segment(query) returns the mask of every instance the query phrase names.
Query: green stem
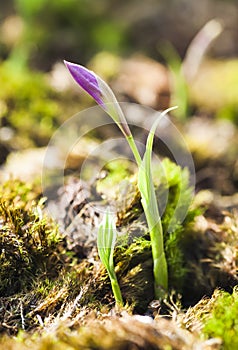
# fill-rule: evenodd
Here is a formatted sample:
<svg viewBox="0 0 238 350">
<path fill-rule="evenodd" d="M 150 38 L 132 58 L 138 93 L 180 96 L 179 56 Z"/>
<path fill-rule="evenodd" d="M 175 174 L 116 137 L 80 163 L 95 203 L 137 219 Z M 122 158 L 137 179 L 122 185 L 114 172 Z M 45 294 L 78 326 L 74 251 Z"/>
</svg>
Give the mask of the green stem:
<svg viewBox="0 0 238 350">
<path fill-rule="evenodd" d="M 126 137 L 128 143 L 133 153 L 135 159 L 138 166 L 139 167 L 142 161 L 142 160 L 137 147 L 135 143 L 134 139 L 132 135 L 130 135 Z"/>
<path fill-rule="evenodd" d="M 155 296 L 158 300 L 164 297 L 168 289 L 168 272 L 167 263 L 164 250 L 164 246 L 163 229 L 160 215 L 158 207 L 157 200 L 152 178 L 151 169 L 149 164 L 146 164 L 149 168 L 149 181 L 151 185 L 150 198 L 149 203 L 145 202 L 143 207 L 145 212 L 151 239 L 152 252 L 153 262 L 153 269 L 155 284 L 154 283 L 155 292 Z"/>
<path fill-rule="evenodd" d="M 145 213 L 149 229 L 151 241 L 152 251 L 153 263 L 154 285 L 155 299 L 163 299 L 167 291 L 168 287 L 168 274 L 167 263 L 164 251 L 163 236 L 163 231 L 160 217 L 156 215 L 154 216 L 152 211 L 147 209 L 146 205 L 143 206 Z M 158 221 L 155 222 L 156 217 Z"/>
<path fill-rule="evenodd" d="M 109 273 L 109 275 L 111 283 L 112 289 L 116 302 L 117 305 L 119 306 L 123 306 L 123 300 L 117 278 L 115 274 L 116 273 Z"/>
<path fill-rule="evenodd" d="M 168 272 L 167 263 L 164 251 L 163 234 L 163 230 L 162 226 L 155 193 L 154 186 L 152 190 L 150 187 L 152 197 L 149 204 L 144 200 L 141 192 L 142 199 L 141 202 L 144 210 L 150 234 L 152 250 L 153 264 L 154 284 L 155 294 L 155 298 L 159 299 L 163 299 L 167 291 L 168 287 Z M 139 168 L 142 161 L 136 145 L 132 135 L 126 137 L 132 151 Z M 150 186 L 153 186 L 153 181 L 150 173 Z M 145 165 L 150 172 L 150 164 Z"/>
</svg>

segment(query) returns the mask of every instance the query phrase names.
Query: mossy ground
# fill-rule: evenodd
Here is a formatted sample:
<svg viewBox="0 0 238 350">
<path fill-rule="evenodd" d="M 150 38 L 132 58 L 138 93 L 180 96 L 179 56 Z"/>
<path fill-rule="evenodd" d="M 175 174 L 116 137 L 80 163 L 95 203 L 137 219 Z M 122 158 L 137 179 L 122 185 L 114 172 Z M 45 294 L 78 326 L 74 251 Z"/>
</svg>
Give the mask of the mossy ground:
<svg viewBox="0 0 238 350">
<path fill-rule="evenodd" d="M 10 350 L 137 349 L 189 350 L 206 349 L 236 350 L 238 346 L 238 295 L 237 291 L 238 203 L 237 120 L 238 106 L 237 93 L 238 73 L 237 46 L 233 34 L 237 32 L 235 1 L 216 1 L 217 7 L 207 1 L 207 11 L 201 11 L 200 2 L 147 1 L 136 8 L 134 2 L 67 0 L 38 1 L 15 0 L 1 2 L 0 27 L 0 243 L 0 349 Z M 130 101 L 152 106 L 155 110 L 168 107 L 169 101 L 179 106 L 171 119 L 184 136 L 195 163 L 197 193 L 184 221 L 175 220 L 170 231 L 171 221 L 177 207 L 179 212 L 190 202 L 191 190 L 188 185 L 188 173 L 164 159 L 165 178 L 155 171 L 154 177 L 159 201 L 167 196 L 166 210 L 161 210 L 169 272 L 169 294 L 163 302 L 154 301 L 151 246 L 136 184 L 135 168 L 132 163 L 122 160 L 105 164 L 103 176 L 91 185 L 75 181 L 74 199 L 68 204 L 62 196 L 59 211 L 65 211 L 64 223 L 52 220 L 47 213 L 48 203 L 42 196 L 39 179 L 41 163 L 30 161 L 39 157 L 38 152 L 28 152 L 29 148 L 40 147 L 41 155 L 55 130 L 77 112 L 94 104 L 92 99 L 75 89 L 62 63 L 63 58 L 84 64 L 109 81 L 120 101 Z M 117 226 L 119 237 L 114 256 L 116 270 L 125 305 L 122 309 L 116 308 L 108 276 L 98 257 L 94 235 L 101 217 L 95 201 L 103 208 L 109 204 L 117 209 Z M 210 53 L 214 60 L 204 57 L 194 81 L 186 81 L 181 72 L 181 63 L 192 37 L 206 20 L 213 17 L 215 12 L 224 24 L 223 33 L 212 45 Z M 110 129 L 104 126 L 87 135 L 68 156 L 65 175 L 75 174 L 96 144 L 112 136 Z M 181 55 L 168 57 L 166 67 L 158 63 L 166 41 L 171 42 Z M 31 184 L 16 180 L 5 181 L 6 173 L 16 174 L 22 179 L 35 179 Z M 136 111 L 131 124 L 141 118 L 142 126 L 148 119 Z M 90 182 L 94 167 L 94 163 L 86 169 L 88 178 L 83 180 Z M 173 83 L 168 81 L 170 65 L 176 76 Z M 78 190 L 86 185 L 86 204 Z M 184 12 L 184 5 L 190 14 L 196 14 L 196 21 Z M 73 182 L 67 185 L 72 191 Z M 119 135 L 113 129 L 113 137 Z"/>
<path fill-rule="evenodd" d="M 91 249 L 90 256 L 81 256 L 68 246 L 67 238 L 57 225 L 44 211 L 45 199 L 41 197 L 40 188 L 17 180 L 4 183 L 1 187 L 1 204 L 0 208 L 1 224 L 1 299 L 0 303 L 1 317 L 1 336 L 0 345 L 3 349 L 67 349 L 134 349 L 134 345 L 137 349 L 194 349 L 198 346 L 202 349 L 233 349 L 227 331 L 235 339 L 237 304 L 236 288 L 232 294 L 232 286 L 237 285 L 237 260 L 236 256 L 238 221 L 236 212 L 223 214 L 211 198 L 208 204 L 206 192 L 195 200 L 183 225 L 178 220 L 175 230 L 171 233 L 165 233 L 178 202 L 179 194 L 183 193 L 183 202 L 191 199 L 187 172 L 165 159 L 164 166 L 171 176 L 165 185 L 162 178 L 157 180 L 157 192 L 159 196 L 165 188 L 169 189 L 168 203 L 162 219 L 165 236 L 165 244 L 169 267 L 170 289 L 168 297 L 161 306 L 154 302 L 151 248 L 136 188 L 134 175 L 128 174 L 131 187 L 127 200 L 120 204 L 120 197 L 112 199 L 118 203 L 118 229 L 121 233 L 115 252 L 115 260 L 116 270 L 126 307 L 120 310 L 115 308 L 108 277 L 98 258 L 95 246 Z M 217 285 L 229 292 L 217 291 L 212 294 Z M 203 295 L 212 296 L 211 298 L 199 300 Z M 104 188 L 104 200 L 109 193 Z M 114 163 L 112 174 L 113 179 L 115 168 Z M 221 311 L 223 323 L 219 320 Z M 187 310 L 187 306 L 195 304 Z"/>
<path fill-rule="evenodd" d="M 0 246 L 1 250 L 0 281 L 0 348 L 25 350 L 29 348 L 42 349 L 166 349 L 235 349 L 236 335 L 237 291 L 232 289 L 238 284 L 237 267 L 238 214 L 236 208 L 237 199 L 233 196 L 237 183 L 235 143 L 228 142 L 226 134 L 220 141 L 226 146 L 221 152 L 215 143 L 213 148 L 209 147 L 210 139 L 204 139 L 204 147 L 201 152 L 191 132 L 187 139 L 191 147 L 198 171 L 205 169 L 205 179 L 198 184 L 199 190 L 211 183 L 210 190 L 200 191 L 192 204 L 183 223 L 178 220 L 173 221 L 173 231 L 169 230 L 175 210 L 182 210 L 192 199 L 187 169 L 183 170 L 167 159 L 163 160 L 163 175 L 155 168 L 154 177 L 158 199 L 167 198 L 166 208 L 163 212 L 162 221 L 165 237 L 165 247 L 169 270 L 169 295 L 162 305 L 154 302 L 152 263 L 150 242 L 137 188 L 134 164 L 121 159 L 107 164 L 102 171 L 106 176 L 99 176 L 87 191 L 88 195 L 86 199 L 88 210 L 96 199 L 104 208 L 109 204 L 117 208 L 117 227 L 120 236 L 115 251 L 116 271 L 125 304 L 124 310 L 116 310 L 108 276 L 98 258 L 95 241 L 81 240 L 86 232 L 95 231 L 93 220 L 99 214 L 92 210 L 82 211 L 85 203 L 72 201 L 71 207 L 64 204 L 63 208 L 71 211 L 67 219 L 75 221 L 75 234 L 68 237 L 70 221 L 60 230 L 57 223 L 46 214 L 45 208 L 47 201 L 42 196 L 39 180 L 32 184 L 12 179 L 0 185 Z M 5 105 L 2 120 L 6 127 L 15 128 L 17 144 L 6 144 L 11 150 L 46 142 L 57 124 L 57 95 L 53 94 L 53 101 L 44 100 L 48 109 L 31 107 L 28 118 L 16 125 L 13 113 L 25 113 L 29 100 L 29 92 L 34 100 L 40 85 L 47 97 L 52 93 L 42 77 L 27 75 L 16 87 L 20 92 L 25 83 L 36 83 L 35 88 L 25 92 L 28 97 L 24 97 L 24 91 L 15 99 L 6 88 L 2 94 Z M 31 134 L 32 125 L 43 112 L 52 121 Z M 207 164 L 214 165 L 217 172 L 210 175 Z M 222 197 L 215 193 L 214 188 L 228 197 Z M 211 120 L 205 127 L 212 129 Z M 217 139 L 217 133 L 210 135 Z M 222 289 L 214 292 L 218 286 Z M 201 300 L 205 294 L 207 298 Z"/>
</svg>

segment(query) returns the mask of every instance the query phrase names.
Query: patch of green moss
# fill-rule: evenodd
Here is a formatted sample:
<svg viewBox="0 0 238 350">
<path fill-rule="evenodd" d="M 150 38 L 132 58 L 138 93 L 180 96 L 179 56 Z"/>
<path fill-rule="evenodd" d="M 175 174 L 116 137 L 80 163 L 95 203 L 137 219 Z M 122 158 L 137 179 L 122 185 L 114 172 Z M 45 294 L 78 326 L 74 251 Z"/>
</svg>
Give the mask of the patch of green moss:
<svg viewBox="0 0 238 350">
<path fill-rule="evenodd" d="M 105 174 L 102 178 L 97 181 L 97 192 L 101 193 L 107 197 L 116 198 L 121 197 L 121 191 L 126 185 L 135 171 L 135 164 L 130 161 L 126 159 L 122 159 L 118 158 L 109 162 L 103 167 L 102 171 L 102 175 Z"/>
<path fill-rule="evenodd" d="M 150 241 L 148 236 L 135 238 L 133 243 L 127 247 L 119 246 L 116 248 L 115 255 L 116 269 L 123 296 L 126 301 L 129 305 L 133 305 L 134 312 L 143 312 L 147 309 L 149 302 L 154 298 L 153 273 L 153 266 Z"/>
<path fill-rule="evenodd" d="M 203 329 L 203 333 L 208 337 L 220 337 L 223 342 L 222 349 L 236 349 L 238 346 L 238 295 L 236 290 L 234 290 L 232 296 L 228 293 L 222 293 L 217 300 L 209 317 L 206 321 Z"/>
<path fill-rule="evenodd" d="M 222 342 L 222 349 L 227 350 L 238 349 L 238 288 L 235 287 L 232 294 L 225 292 L 219 291 L 208 315 L 203 321 L 204 325 L 202 332 L 206 338 L 221 338 Z"/>
<path fill-rule="evenodd" d="M 1 277 L 0 292 L 1 296 L 13 295 L 14 293 L 29 289 L 36 277 L 42 275 L 46 277 L 52 276 L 56 276 L 62 264 L 61 259 L 60 247 L 62 239 L 59 233 L 57 225 L 42 213 L 44 199 L 37 199 L 37 194 L 31 186 L 16 180 L 17 181 L 9 181 L 0 187 L 0 228 L 1 232 L 0 239 L 0 246 L 1 250 L 0 261 L 0 279 Z"/>
<path fill-rule="evenodd" d="M 199 193 L 198 204 L 203 207 L 204 213 L 196 218 L 194 224 L 187 230 L 182 243 L 187 269 L 183 291 L 183 296 L 186 301 L 193 304 L 205 295 L 211 296 L 215 288 L 222 288 L 230 293 L 234 286 L 238 284 L 237 269 L 238 264 L 237 253 L 238 218 L 236 210 L 230 212 L 219 209 L 217 196 L 211 197 L 211 193 Z M 202 197 L 203 197 L 204 202 L 202 204 Z"/>
<path fill-rule="evenodd" d="M 55 222 L 43 213 L 44 199 L 39 197 L 39 189 L 30 184 L 26 184 L 18 180 L 12 180 L 0 185 L 0 282 L 0 316 L 1 320 L 0 333 L 16 334 L 19 329 L 31 330 L 56 321 L 65 315 L 76 319 L 77 312 L 81 307 L 86 310 L 100 309 L 104 294 L 94 293 L 98 286 L 106 285 L 102 279 L 98 261 L 91 262 L 86 259 L 80 260 L 67 248 L 66 243 Z M 105 301 L 111 299 L 106 296 Z"/>
<path fill-rule="evenodd" d="M 185 314 L 178 317 L 183 319 L 180 325 L 185 327 L 191 331 L 189 332 L 196 332 L 201 338 L 206 339 L 216 338 L 220 341 L 221 345 L 220 349 L 227 350 L 238 349 L 238 289 L 236 285 L 231 294 L 222 290 L 216 289 L 211 297 L 212 298 L 203 298 L 194 306 L 189 308 Z"/>
<path fill-rule="evenodd" d="M 160 203 L 160 199 L 167 195 L 167 201 L 165 210 L 162 216 L 162 224 L 163 228 L 165 249 L 169 273 L 169 285 L 179 291 L 183 290 L 182 289 L 187 270 L 186 263 L 183 252 L 183 241 L 185 237 L 186 228 L 193 222 L 195 216 L 199 213 L 199 209 L 192 209 L 191 205 L 193 194 L 193 190 L 190 186 L 189 181 L 189 171 L 185 168 L 183 169 L 168 159 L 164 159 L 162 162 L 164 173 L 157 173 L 157 177 L 156 180 L 158 183 L 157 193 L 158 203 Z"/>
</svg>

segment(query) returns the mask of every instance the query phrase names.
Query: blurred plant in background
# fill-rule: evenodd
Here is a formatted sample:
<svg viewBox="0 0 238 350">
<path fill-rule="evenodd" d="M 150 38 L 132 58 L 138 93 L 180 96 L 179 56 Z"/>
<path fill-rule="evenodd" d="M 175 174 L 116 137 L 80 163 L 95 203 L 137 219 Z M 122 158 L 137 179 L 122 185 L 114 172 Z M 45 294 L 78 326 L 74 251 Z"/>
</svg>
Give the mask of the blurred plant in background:
<svg viewBox="0 0 238 350">
<path fill-rule="evenodd" d="M 179 110 L 175 111 L 175 115 L 180 119 L 184 120 L 189 114 L 189 105 L 191 102 L 189 98 L 189 88 L 196 79 L 199 74 L 199 69 L 206 56 L 208 49 L 216 38 L 220 35 L 223 29 L 221 23 L 217 20 L 214 19 L 207 22 L 199 31 L 188 46 L 184 59 L 181 58 L 175 48 L 170 43 L 166 43 L 162 51 L 163 52 L 168 66 L 172 75 L 171 104 L 180 106 Z"/>
<path fill-rule="evenodd" d="M 109 15 L 112 9 L 109 1 L 104 0 L 97 2 L 90 0 L 54 0 L 50 1 L 42 0 L 15 0 L 15 8 L 19 17 L 23 23 L 22 33 L 18 43 L 10 54 L 11 59 L 19 60 L 19 56 L 24 64 L 29 63 L 33 66 L 45 69 L 51 68 L 52 64 L 67 54 L 76 59 L 79 55 L 85 62 L 97 52 L 103 50 L 107 50 L 119 53 L 123 52 L 124 40 L 125 40 L 123 24 L 118 22 Z"/>
</svg>

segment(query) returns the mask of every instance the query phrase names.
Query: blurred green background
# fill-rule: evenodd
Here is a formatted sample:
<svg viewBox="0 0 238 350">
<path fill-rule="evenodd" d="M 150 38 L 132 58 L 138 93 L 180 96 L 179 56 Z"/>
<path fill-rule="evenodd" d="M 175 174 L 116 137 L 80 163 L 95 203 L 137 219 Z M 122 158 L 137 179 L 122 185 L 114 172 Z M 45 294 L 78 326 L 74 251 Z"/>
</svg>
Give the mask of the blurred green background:
<svg viewBox="0 0 238 350">
<path fill-rule="evenodd" d="M 1 0 L 1 11 L 0 15 L 1 25 L 1 37 L 0 41 L 1 60 L 17 55 L 18 64 L 25 62 L 35 68 L 50 70 L 55 61 L 62 60 L 66 56 L 85 64 L 94 55 L 103 50 L 122 55 L 126 55 L 139 51 L 145 53 L 154 58 L 161 58 L 158 48 L 164 41 L 169 41 L 183 57 L 190 42 L 199 29 L 208 21 L 213 18 L 219 18 L 222 22 L 225 29 L 223 34 L 213 49 L 213 54 L 221 57 L 238 55 L 237 0 L 202 0 L 198 2 L 189 0 L 150 0 L 146 1 L 131 0 L 127 1 L 109 0 L 102 0 L 98 1 L 92 0 L 23 0 L 7 1 Z"/>
<path fill-rule="evenodd" d="M 72 82 L 62 63 L 63 59 L 83 64 L 91 68 L 109 82 L 120 101 L 131 101 L 147 105 L 155 109 L 162 109 L 172 104 L 178 104 L 180 108 L 173 117 L 184 126 L 193 115 L 219 120 L 224 119 L 236 124 L 238 113 L 238 8 L 236 0 L 202 0 L 198 2 L 189 0 L 150 0 L 146 1 L 92 0 L 0 0 L 0 163 L 3 163 L 10 152 L 37 146 L 46 146 L 53 132 L 65 120 L 80 109 L 93 105 L 93 101 L 78 90 Z M 220 27 L 220 32 L 212 38 L 208 50 L 203 50 L 207 32 L 192 46 L 197 33 L 213 18 Z M 185 72 L 197 65 L 196 75 L 188 77 Z M 202 63 L 198 60 L 195 48 L 200 48 Z M 190 62 L 184 65 L 189 52 Z"/>
</svg>

